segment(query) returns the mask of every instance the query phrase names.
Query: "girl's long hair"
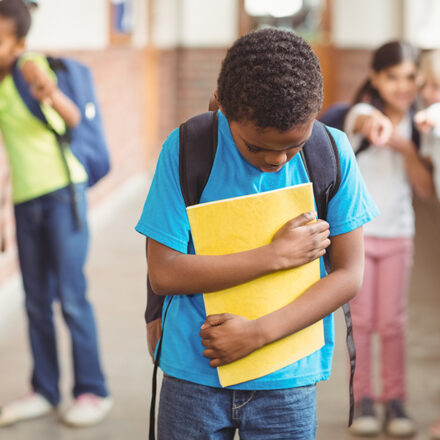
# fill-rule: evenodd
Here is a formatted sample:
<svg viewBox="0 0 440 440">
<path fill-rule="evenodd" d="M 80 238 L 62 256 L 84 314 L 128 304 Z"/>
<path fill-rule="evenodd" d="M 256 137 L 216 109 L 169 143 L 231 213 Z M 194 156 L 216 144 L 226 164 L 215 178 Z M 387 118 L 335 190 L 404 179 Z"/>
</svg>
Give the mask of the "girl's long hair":
<svg viewBox="0 0 440 440">
<path fill-rule="evenodd" d="M 420 55 L 418 49 L 409 43 L 404 41 L 391 41 L 379 47 L 373 54 L 370 68 L 377 73 L 383 70 L 397 65 L 407 61 L 412 61 L 418 68 L 420 63 Z M 368 78 L 361 86 L 357 92 L 353 101 L 353 105 L 360 102 L 366 102 L 372 105 L 382 111 L 385 105 L 385 104 L 377 89 L 373 87 L 370 79 Z"/>
</svg>

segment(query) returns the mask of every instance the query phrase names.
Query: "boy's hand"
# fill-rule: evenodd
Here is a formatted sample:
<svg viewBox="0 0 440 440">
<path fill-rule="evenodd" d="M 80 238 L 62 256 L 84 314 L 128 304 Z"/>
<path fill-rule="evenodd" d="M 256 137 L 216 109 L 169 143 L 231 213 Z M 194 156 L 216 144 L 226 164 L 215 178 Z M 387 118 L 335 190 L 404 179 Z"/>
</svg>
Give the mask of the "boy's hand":
<svg viewBox="0 0 440 440">
<path fill-rule="evenodd" d="M 38 67 L 36 63 L 30 60 L 27 60 L 22 64 L 21 69 L 24 78 L 30 87 L 30 91 L 34 98 L 40 102 L 50 105 L 54 102 L 52 100 L 53 94 L 57 91 L 57 87 L 54 81 L 42 70 Z"/>
<path fill-rule="evenodd" d="M 318 219 L 316 222 L 310 223 L 316 216 L 316 212 L 307 212 L 287 222 L 274 236 L 271 245 L 274 250 L 276 260 L 279 264 L 279 270 L 297 267 L 310 262 L 324 255 L 328 246 L 330 245 L 329 234 L 329 225 L 326 221 Z"/>
<path fill-rule="evenodd" d="M 257 321 L 253 320 L 249 320 L 240 316 L 226 313 L 226 314 L 209 315 L 201 328 L 202 345 L 206 348 L 203 353 L 204 356 L 210 359 L 210 367 L 216 367 L 221 366 L 242 358 L 246 356 L 264 345 L 263 338 L 259 331 Z"/>
<path fill-rule="evenodd" d="M 388 117 L 387 117 L 380 111 L 375 109 L 371 114 L 365 115 L 360 115 L 358 118 L 358 122 L 359 132 L 367 139 L 373 144 L 378 146 L 382 146 L 386 145 L 393 131 L 393 127 L 392 123 Z"/>
</svg>

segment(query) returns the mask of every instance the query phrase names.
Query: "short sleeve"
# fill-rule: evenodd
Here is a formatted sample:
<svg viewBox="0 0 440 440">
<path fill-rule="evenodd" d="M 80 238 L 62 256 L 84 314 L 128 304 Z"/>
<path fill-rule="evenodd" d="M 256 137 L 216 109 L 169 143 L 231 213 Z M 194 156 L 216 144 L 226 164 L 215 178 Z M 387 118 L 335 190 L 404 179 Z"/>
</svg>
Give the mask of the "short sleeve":
<svg viewBox="0 0 440 440">
<path fill-rule="evenodd" d="M 332 128 L 329 128 L 335 140 L 338 150 L 340 158 L 341 174 L 341 179 L 339 188 L 337 192 L 330 201 L 328 206 L 327 219 L 330 225 L 330 235 L 333 236 L 342 234 L 356 229 L 376 217 L 379 213 L 375 203 L 368 191 L 356 161 L 354 154 L 347 137 L 343 132 Z"/>
<path fill-rule="evenodd" d="M 167 246 L 179 252 L 187 253 L 190 234 L 190 228 L 185 205 L 180 187 L 179 174 L 179 133 L 177 128 L 170 135 L 163 145 L 157 164 L 152 183 L 140 218 L 135 228 L 138 232 Z"/>
</svg>

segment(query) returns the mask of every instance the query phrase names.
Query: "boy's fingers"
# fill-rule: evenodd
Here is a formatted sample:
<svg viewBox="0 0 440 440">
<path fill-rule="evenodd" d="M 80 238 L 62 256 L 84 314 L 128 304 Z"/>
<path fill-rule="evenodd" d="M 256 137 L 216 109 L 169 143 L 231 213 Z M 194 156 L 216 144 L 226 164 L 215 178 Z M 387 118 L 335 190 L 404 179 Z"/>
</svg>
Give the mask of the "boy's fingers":
<svg viewBox="0 0 440 440">
<path fill-rule="evenodd" d="M 318 220 L 317 222 L 303 226 L 309 230 L 310 234 L 319 234 L 329 230 L 329 224 L 325 221 L 321 220 Z"/>
<path fill-rule="evenodd" d="M 289 228 L 295 228 L 306 225 L 306 224 L 315 219 L 317 215 L 315 211 L 311 211 L 302 214 L 294 218 L 287 222 Z"/>
<path fill-rule="evenodd" d="M 215 315 L 208 315 L 204 323 L 201 327 L 202 330 L 206 329 L 210 327 L 219 325 L 226 321 L 226 314 L 219 314 Z"/>
</svg>

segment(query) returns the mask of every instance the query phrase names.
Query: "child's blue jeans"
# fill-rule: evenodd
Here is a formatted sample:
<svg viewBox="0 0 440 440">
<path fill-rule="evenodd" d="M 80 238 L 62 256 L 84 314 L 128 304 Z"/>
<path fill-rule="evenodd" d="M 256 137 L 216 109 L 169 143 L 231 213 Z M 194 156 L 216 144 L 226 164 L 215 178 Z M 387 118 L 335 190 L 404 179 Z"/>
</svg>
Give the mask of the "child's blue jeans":
<svg viewBox="0 0 440 440">
<path fill-rule="evenodd" d="M 164 375 L 160 397 L 158 424 L 158 440 L 232 440 L 236 429 L 238 429 L 241 440 L 316 440 L 316 385 L 302 387 L 276 390 L 246 391 L 207 387 Z"/>
<path fill-rule="evenodd" d="M 19 258 L 25 293 L 25 302 L 29 325 L 30 344 L 34 361 L 32 379 L 33 390 L 43 395 L 55 406 L 60 402 L 59 381 L 59 368 L 57 354 L 55 329 L 53 319 L 52 307 L 54 300 L 59 300 L 64 319 L 70 331 L 72 344 L 74 380 L 73 396 L 77 396 L 84 393 L 91 393 L 101 396 L 108 394 L 98 355 L 98 344 L 93 310 L 86 296 L 86 281 L 83 271 L 88 249 L 88 232 L 86 216 L 86 207 L 85 184 L 76 185 L 79 211 L 83 222 L 81 230 L 77 230 L 73 217 L 68 189 L 64 188 L 15 206 L 16 230 Z"/>
</svg>

